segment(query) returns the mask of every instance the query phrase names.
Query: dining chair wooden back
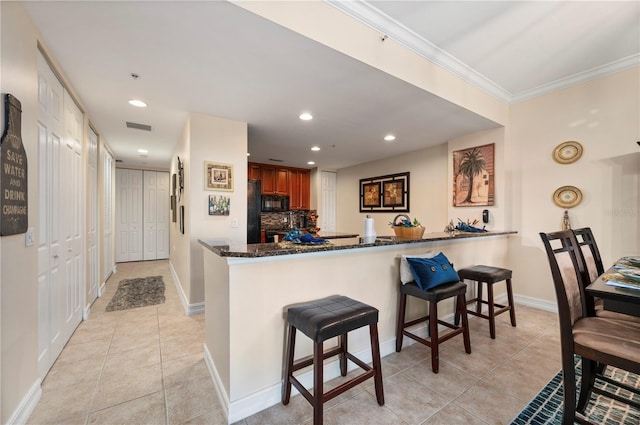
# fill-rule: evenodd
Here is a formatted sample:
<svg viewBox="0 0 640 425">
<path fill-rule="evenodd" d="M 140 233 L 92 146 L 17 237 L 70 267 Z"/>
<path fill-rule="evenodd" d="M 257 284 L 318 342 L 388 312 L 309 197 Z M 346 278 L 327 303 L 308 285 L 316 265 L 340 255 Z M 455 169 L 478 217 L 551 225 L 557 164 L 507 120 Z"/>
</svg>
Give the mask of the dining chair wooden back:
<svg viewBox="0 0 640 425">
<path fill-rule="evenodd" d="M 604 269 L 602 259 L 597 244 L 590 227 L 585 227 L 573 230 L 573 231 L 580 246 L 582 255 L 585 263 L 586 270 L 588 273 L 589 283 L 593 282 L 599 276 L 604 273 Z"/>
<path fill-rule="evenodd" d="M 636 323 L 606 318 L 588 316 L 585 300 L 585 275 L 584 264 L 580 257 L 582 250 L 572 230 L 550 233 L 540 233 L 548 258 L 556 294 L 560 329 L 564 395 L 563 424 L 574 424 L 574 420 L 585 424 L 585 419 L 576 415 L 576 411 L 583 414 L 592 392 L 640 408 L 639 404 L 616 394 L 594 387 L 595 379 L 597 375 L 598 364 L 609 365 L 635 373 L 640 373 L 640 326 Z M 576 404 L 576 380 L 574 355 L 581 356 L 582 364 L 581 387 L 579 398 Z M 613 384 L 627 389 L 624 385 L 613 381 Z"/>
</svg>

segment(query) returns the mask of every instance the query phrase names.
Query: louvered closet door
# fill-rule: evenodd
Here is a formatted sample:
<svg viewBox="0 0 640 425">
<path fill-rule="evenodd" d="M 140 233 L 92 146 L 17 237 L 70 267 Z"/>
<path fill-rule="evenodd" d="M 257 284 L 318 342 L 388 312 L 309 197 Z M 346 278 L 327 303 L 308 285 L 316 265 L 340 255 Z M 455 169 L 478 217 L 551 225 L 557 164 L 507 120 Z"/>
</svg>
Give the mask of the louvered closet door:
<svg viewBox="0 0 640 425">
<path fill-rule="evenodd" d="M 157 207 L 156 217 L 157 221 L 156 227 L 157 231 L 156 236 L 156 247 L 157 259 L 165 259 L 169 258 L 169 231 L 170 209 L 170 177 L 168 172 L 157 172 L 157 199 L 156 203 Z"/>
</svg>

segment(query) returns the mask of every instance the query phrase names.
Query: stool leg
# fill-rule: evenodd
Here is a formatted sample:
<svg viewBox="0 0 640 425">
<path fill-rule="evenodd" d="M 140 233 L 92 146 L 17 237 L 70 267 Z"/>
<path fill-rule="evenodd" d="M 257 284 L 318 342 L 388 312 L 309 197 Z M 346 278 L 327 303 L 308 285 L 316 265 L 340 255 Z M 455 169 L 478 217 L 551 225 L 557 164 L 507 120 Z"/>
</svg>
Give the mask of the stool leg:
<svg viewBox="0 0 640 425">
<path fill-rule="evenodd" d="M 439 373 L 439 354 L 438 325 L 437 306 L 437 302 L 429 301 L 429 324 L 430 344 L 432 365 L 432 369 L 434 373 Z"/>
<path fill-rule="evenodd" d="M 384 395 L 382 377 L 379 344 L 378 332 L 377 323 L 370 324 L 370 335 L 372 354 L 372 359 L 373 367 L 375 371 L 374 380 L 376 394 L 376 398 L 379 405 L 384 405 Z"/>
<path fill-rule="evenodd" d="M 313 363 L 314 376 L 313 397 L 313 425 L 323 425 L 323 348 L 323 342 L 314 342 Z"/>
<path fill-rule="evenodd" d="M 495 339 L 495 310 L 493 292 L 493 284 L 487 283 L 488 306 L 489 311 L 488 313 L 490 328 L 490 335 L 492 339 Z"/>
<path fill-rule="evenodd" d="M 405 321 L 406 302 L 407 298 L 406 294 L 400 294 L 399 303 L 397 324 L 396 337 L 396 352 L 400 352 L 402 348 L 403 336 L 403 329 Z"/>
<path fill-rule="evenodd" d="M 339 336 L 339 344 L 341 351 L 339 356 L 341 376 L 347 376 L 347 350 L 348 352 L 347 345 L 347 335 L 346 333 Z"/>
<path fill-rule="evenodd" d="M 464 344 L 465 348 L 465 352 L 469 354 L 471 353 L 470 339 L 468 323 L 468 319 L 466 307 L 466 299 L 465 294 L 462 294 L 457 297 L 458 301 L 458 307 L 462 318 L 463 334 Z"/>
<path fill-rule="evenodd" d="M 510 278 L 506 280 L 506 281 L 508 300 L 508 301 L 510 308 L 510 315 L 511 323 L 513 327 L 517 327 L 516 326 L 515 305 L 514 305 L 511 279 Z"/>
<path fill-rule="evenodd" d="M 482 296 L 483 288 L 482 283 L 481 281 L 477 281 L 477 295 L 476 300 L 477 298 L 476 307 L 476 311 L 479 315 L 480 314 L 482 310 Z"/>
<path fill-rule="evenodd" d="M 284 405 L 288 404 L 290 400 L 291 388 L 291 383 L 290 378 L 292 373 L 294 358 L 295 339 L 296 333 L 296 329 L 293 325 L 288 325 L 288 340 L 286 348 L 286 352 L 285 357 L 286 361 L 284 373 L 285 379 L 283 384 L 282 401 Z"/>
</svg>

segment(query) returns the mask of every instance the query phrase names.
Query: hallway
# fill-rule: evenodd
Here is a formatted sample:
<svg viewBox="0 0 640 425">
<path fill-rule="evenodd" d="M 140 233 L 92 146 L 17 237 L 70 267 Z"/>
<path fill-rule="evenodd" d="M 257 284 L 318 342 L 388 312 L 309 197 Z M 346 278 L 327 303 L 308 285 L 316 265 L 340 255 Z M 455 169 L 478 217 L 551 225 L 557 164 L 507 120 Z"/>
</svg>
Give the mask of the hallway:
<svg viewBox="0 0 640 425">
<path fill-rule="evenodd" d="M 217 401 L 213 384 L 203 359 L 204 327 L 204 315 L 186 317 L 166 260 L 117 264 L 117 272 L 108 279 L 104 295 L 94 303 L 88 320 L 81 323 L 57 360 L 42 384 L 43 393 L 40 401 L 29 419 L 28 424 L 175 424 L 192 423 L 221 424 L 226 423 Z M 121 279 L 162 275 L 165 285 L 166 303 L 158 305 L 121 311 L 104 312 Z"/>
</svg>

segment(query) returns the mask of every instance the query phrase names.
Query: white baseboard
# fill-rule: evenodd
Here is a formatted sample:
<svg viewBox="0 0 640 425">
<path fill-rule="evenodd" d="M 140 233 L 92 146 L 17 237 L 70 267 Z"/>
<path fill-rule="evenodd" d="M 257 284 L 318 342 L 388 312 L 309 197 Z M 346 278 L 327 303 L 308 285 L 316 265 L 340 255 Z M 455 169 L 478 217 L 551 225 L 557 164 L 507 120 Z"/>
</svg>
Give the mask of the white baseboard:
<svg viewBox="0 0 640 425">
<path fill-rule="evenodd" d="M 29 417 L 33 412 L 42 395 L 41 382 L 42 382 L 39 377 L 34 384 L 33 384 L 7 422 L 8 425 L 19 424 L 26 424 Z"/>
<path fill-rule="evenodd" d="M 91 307 L 91 305 L 88 305 L 83 309 L 82 316 L 83 321 L 85 321 L 89 318 Z"/>
<path fill-rule="evenodd" d="M 216 394 L 220 403 L 222 404 L 224 413 L 228 424 L 234 423 L 228 421 L 229 417 L 228 415 L 229 411 L 229 399 L 226 393 L 226 391 L 218 373 L 208 348 L 205 342 L 204 347 L 204 357 L 205 363 L 214 383 L 214 386 L 216 390 Z"/>
<path fill-rule="evenodd" d="M 189 316 L 204 314 L 205 310 L 205 304 L 204 302 L 189 304 L 187 297 L 184 291 L 177 274 L 170 260 L 169 265 L 172 277 L 177 290 L 181 300 L 186 315 Z"/>
<path fill-rule="evenodd" d="M 514 295 L 514 301 L 516 304 L 520 304 L 537 309 L 551 312 L 558 313 L 557 305 L 555 302 L 551 302 L 531 297 L 519 295 Z"/>
</svg>

